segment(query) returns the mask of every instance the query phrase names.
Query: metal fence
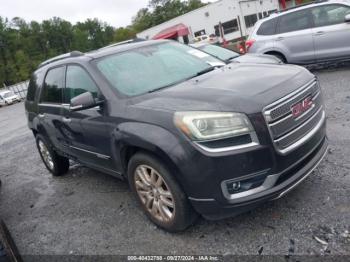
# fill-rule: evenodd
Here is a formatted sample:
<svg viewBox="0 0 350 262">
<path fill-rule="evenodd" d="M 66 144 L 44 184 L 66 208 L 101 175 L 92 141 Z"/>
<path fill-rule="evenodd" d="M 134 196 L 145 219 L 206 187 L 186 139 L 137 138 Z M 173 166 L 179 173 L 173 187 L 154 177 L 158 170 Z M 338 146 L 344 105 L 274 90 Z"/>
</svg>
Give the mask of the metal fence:
<svg viewBox="0 0 350 262">
<path fill-rule="evenodd" d="M 2 91 L 6 89 L 11 91 L 18 95 L 21 99 L 24 99 L 26 96 L 29 83 L 29 80 L 25 81 L 9 86 L 4 85 L 4 89 L 0 89 L 0 91 Z"/>
</svg>

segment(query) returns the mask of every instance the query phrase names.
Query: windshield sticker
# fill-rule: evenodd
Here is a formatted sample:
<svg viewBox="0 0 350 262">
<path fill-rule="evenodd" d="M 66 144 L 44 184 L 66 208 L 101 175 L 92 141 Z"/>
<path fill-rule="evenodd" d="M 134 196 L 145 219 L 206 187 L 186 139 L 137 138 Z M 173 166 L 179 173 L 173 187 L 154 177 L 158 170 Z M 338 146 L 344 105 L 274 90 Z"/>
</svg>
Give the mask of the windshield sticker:
<svg viewBox="0 0 350 262">
<path fill-rule="evenodd" d="M 189 50 L 188 53 L 199 58 L 204 58 L 209 56 L 208 54 L 198 50 Z"/>
</svg>

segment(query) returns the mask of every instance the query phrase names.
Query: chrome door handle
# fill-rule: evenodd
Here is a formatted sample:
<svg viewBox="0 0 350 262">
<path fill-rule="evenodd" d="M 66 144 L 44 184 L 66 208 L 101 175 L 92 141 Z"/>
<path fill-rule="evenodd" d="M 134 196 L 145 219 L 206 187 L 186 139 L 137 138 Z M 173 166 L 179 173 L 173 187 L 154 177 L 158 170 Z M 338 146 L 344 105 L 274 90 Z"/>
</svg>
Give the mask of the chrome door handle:
<svg viewBox="0 0 350 262">
<path fill-rule="evenodd" d="M 284 37 L 279 37 L 275 40 L 277 41 L 281 41 L 285 39 Z"/>
<path fill-rule="evenodd" d="M 319 31 L 314 34 L 316 36 L 320 36 L 325 34 L 325 32 L 323 31 Z"/>
<path fill-rule="evenodd" d="M 71 118 L 63 117 L 62 116 L 62 121 L 65 123 L 70 123 L 71 122 Z"/>
<path fill-rule="evenodd" d="M 45 118 L 45 114 L 38 114 L 38 117 L 41 118 Z"/>
</svg>

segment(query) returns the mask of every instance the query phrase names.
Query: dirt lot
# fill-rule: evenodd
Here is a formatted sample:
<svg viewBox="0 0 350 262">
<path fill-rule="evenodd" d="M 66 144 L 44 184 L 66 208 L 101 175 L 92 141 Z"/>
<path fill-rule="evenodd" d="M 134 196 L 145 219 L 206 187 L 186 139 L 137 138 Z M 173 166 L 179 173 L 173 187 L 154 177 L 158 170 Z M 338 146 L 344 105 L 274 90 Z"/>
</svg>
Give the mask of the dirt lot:
<svg viewBox="0 0 350 262">
<path fill-rule="evenodd" d="M 158 229 L 148 221 L 137 206 L 125 182 L 78 165 L 74 165 L 66 176 L 54 179 L 44 167 L 37 152 L 32 134 L 28 131 L 22 103 L 0 109 L 0 178 L 3 182 L 0 198 L 0 214 L 7 224 L 22 254 L 77 254 L 81 255 L 104 254 L 225 254 L 277 254 L 281 255 L 304 254 L 329 254 L 350 255 L 350 160 L 350 67 L 333 70 L 325 70 L 317 72 L 324 92 L 328 117 L 328 134 L 330 142 L 330 152 L 318 169 L 303 183 L 287 196 L 279 200 L 267 203 L 258 209 L 234 218 L 213 222 L 200 219 L 197 224 L 184 233 L 170 234 Z"/>
</svg>

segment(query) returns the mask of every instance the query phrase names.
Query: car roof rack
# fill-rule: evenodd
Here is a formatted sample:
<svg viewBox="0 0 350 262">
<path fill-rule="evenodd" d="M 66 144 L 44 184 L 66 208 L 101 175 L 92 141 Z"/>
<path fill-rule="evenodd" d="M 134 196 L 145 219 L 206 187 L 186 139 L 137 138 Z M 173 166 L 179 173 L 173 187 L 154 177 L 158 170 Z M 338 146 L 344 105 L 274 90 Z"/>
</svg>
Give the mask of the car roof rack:
<svg viewBox="0 0 350 262">
<path fill-rule="evenodd" d="M 104 47 L 98 49 L 98 51 L 103 50 L 117 46 L 128 44 L 140 42 L 146 41 L 146 40 L 142 38 L 136 38 L 138 37 L 131 39 L 120 42 L 114 43 Z"/>
<path fill-rule="evenodd" d="M 60 55 L 47 60 L 43 62 L 39 65 L 39 68 L 54 62 L 68 58 L 75 57 L 83 56 L 85 54 L 79 51 L 72 51 L 72 52 Z"/>
<path fill-rule="evenodd" d="M 292 10 L 302 7 L 314 4 L 324 3 L 325 2 L 329 2 L 329 0 L 317 0 L 313 1 L 303 4 L 298 5 L 282 10 L 276 12 L 277 14 L 280 13 L 286 12 Z"/>
</svg>

